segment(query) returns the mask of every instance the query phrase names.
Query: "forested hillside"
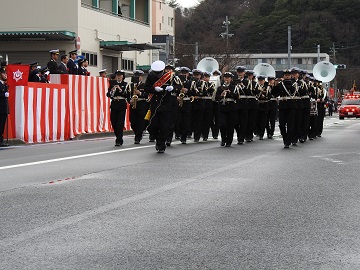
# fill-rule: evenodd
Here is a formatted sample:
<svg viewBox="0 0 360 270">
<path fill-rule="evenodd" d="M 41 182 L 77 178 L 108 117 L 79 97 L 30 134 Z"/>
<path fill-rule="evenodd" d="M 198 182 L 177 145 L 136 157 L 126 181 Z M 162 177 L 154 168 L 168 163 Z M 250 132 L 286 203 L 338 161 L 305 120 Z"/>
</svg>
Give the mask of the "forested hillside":
<svg viewBox="0 0 360 270">
<path fill-rule="evenodd" d="M 196 7 L 192 9 L 181 9 L 175 0 L 171 0 L 170 5 L 177 6 L 176 13 L 176 57 L 180 59 L 180 65 L 193 66 L 194 43 L 199 42 L 199 55 L 235 53 L 239 54 L 246 53 L 287 53 L 287 28 L 289 24 L 292 28 L 292 52 L 317 52 L 317 44 L 321 44 L 321 52 L 333 55 L 332 47 L 335 43 L 336 63 L 346 64 L 348 69 L 338 71 L 339 87 L 347 88 L 356 79 L 360 79 L 359 73 L 360 59 L 360 19 L 359 15 L 360 7 L 360 0 L 253 0 L 249 1 L 239 0 L 204 0 Z M 225 40 L 220 37 L 220 33 L 224 32 L 223 23 L 227 15 L 230 21 L 229 32 L 235 35 L 229 39 L 229 45 L 227 50 Z"/>
</svg>

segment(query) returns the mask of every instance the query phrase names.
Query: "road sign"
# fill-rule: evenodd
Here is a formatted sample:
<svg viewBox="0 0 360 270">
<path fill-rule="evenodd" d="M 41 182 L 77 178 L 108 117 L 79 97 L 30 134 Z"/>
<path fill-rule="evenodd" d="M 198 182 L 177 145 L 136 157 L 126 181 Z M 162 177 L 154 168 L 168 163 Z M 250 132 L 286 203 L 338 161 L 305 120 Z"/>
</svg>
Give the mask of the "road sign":
<svg viewBox="0 0 360 270">
<path fill-rule="evenodd" d="M 80 50 L 81 44 L 81 42 L 80 37 L 77 37 L 75 41 L 76 49 L 79 50 Z"/>
</svg>

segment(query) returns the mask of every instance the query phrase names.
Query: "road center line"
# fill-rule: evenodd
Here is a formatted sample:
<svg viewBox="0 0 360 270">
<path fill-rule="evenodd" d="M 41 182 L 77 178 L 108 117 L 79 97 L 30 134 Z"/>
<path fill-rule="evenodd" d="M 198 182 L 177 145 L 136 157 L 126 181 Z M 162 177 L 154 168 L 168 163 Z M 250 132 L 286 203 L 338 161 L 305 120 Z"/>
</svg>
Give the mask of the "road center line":
<svg viewBox="0 0 360 270">
<path fill-rule="evenodd" d="M 132 196 L 120 200 L 94 209 L 91 209 L 82 213 L 57 221 L 55 223 L 47 225 L 25 232 L 23 232 L 15 236 L 0 240 L 0 249 L 5 249 L 9 246 L 14 245 L 38 236 L 69 226 L 82 221 L 117 209 L 127 205 L 133 203 L 164 193 L 200 180 L 207 179 L 211 176 L 233 169 L 246 164 L 251 163 L 273 156 L 277 151 L 273 151 L 261 155 L 225 166 L 209 171 L 202 173 L 191 178 L 186 178 L 180 181 L 166 185 Z"/>
<path fill-rule="evenodd" d="M 9 169 L 22 167 L 31 166 L 49 163 L 51 163 L 70 160 L 83 158 L 97 156 L 127 151 L 136 150 L 147 148 L 154 147 L 154 145 L 148 145 L 146 146 L 142 146 L 127 148 L 115 150 L 106 151 L 94 153 L 79 155 L 72 156 L 60 158 L 46 160 L 33 162 L 19 164 L 11 165 L 0 167 L 0 170 L 4 170 Z"/>
</svg>

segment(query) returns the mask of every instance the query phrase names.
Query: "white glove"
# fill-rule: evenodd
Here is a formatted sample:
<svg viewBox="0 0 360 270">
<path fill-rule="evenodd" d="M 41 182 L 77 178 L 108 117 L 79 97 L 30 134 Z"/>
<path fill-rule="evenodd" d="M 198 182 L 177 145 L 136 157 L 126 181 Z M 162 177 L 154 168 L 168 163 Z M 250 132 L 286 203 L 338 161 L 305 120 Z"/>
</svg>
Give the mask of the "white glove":
<svg viewBox="0 0 360 270">
<path fill-rule="evenodd" d="M 171 91 L 174 89 L 173 86 L 167 86 L 165 90 L 170 92 Z"/>
<path fill-rule="evenodd" d="M 8 98 L 9 96 L 9 92 L 5 92 L 5 97 Z"/>
<path fill-rule="evenodd" d="M 163 88 L 161 87 L 157 87 L 159 86 L 155 87 L 155 91 L 159 92 L 163 91 Z"/>
</svg>

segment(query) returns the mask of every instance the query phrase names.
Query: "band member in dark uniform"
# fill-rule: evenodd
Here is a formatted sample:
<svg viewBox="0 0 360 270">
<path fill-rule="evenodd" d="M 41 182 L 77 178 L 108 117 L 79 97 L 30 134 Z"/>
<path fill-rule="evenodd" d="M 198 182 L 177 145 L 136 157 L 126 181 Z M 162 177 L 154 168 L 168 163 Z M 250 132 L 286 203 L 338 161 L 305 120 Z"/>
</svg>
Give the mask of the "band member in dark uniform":
<svg viewBox="0 0 360 270">
<path fill-rule="evenodd" d="M 303 103 L 301 96 L 305 95 L 306 90 L 302 81 L 300 78 L 300 69 L 299 69 L 295 67 L 291 70 L 292 78 L 293 85 L 295 88 L 296 93 L 294 97 L 296 103 L 296 107 L 295 126 L 294 135 L 292 141 L 292 146 L 296 146 L 298 141 L 300 137 L 300 132 L 302 123 L 302 119 Z"/>
<path fill-rule="evenodd" d="M 301 97 L 303 105 L 302 114 L 302 120 L 300 130 L 300 136 L 299 140 L 301 144 L 307 141 L 308 133 L 309 129 L 310 113 L 311 104 L 310 99 L 309 86 L 308 82 L 306 78 L 307 72 L 303 70 L 300 74 L 302 78 L 301 81 L 302 87 L 304 91 L 302 93 Z"/>
<path fill-rule="evenodd" d="M 70 57 L 68 62 L 67 63 L 68 73 L 73 75 L 77 75 L 78 73 L 78 67 L 76 63 L 75 62 L 77 55 L 77 50 L 74 50 L 69 52 Z"/>
<path fill-rule="evenodd" d="M 187 136 L 190 131 L 190 125 L 191 105 L 189 93 L 189 90 L 191 86 L 191 80 L 189 76 L 190 69 L 186 67 L 181 67 L 179 78 L 181 82 L 181 88 L 177 92 L 178 105 L 178 109 L 176 127 L 176 137 L 180 140 L 182 144 L 186 144 Z"/>
<path fill-rule="evenodd" d="M 55 50 L 53 50 L 49 51 L 51 56 L 51 58 L 49 62 L 48 61 L 47 66 L 51 74 L 58 74 L 58 66 L 56 62 L 59 57 L 59 50 L 57 49 Z"/>
<path fill-rule="evenodd" d="M 146 123 L 145 116 L 148 110 L 148 104 L 147 100 L 148 94 L 144 90 L 145 85 L 142 81 L 144 72 L 140 70 L 134 70 L 133 74 L 131 86 L 131 92 L 129 96 L 130 110 L 130 119 L 131 127 L 134 132 L 135 136 L 134 140 L 134 144 L 139 144 L 142 139 L 143 133 L 146 127 L 145 124 Z"/>
<path fill-rule="evenodd" d="M 266 128 L 267 135 L 268 139 L 272 139 L 274 134 L 275 128 L 275 124 L 278 112 L 278 102 L 276 97 L 273 93 L 273 89 L 275 85 L 275 77 L 269 76 L 268 79 L 268 91 L 270 95 L 270 98 L 268 102 L 268 114 Z"/>
<path fill-rule="evenodd" d="M 123 131 L 127 106 L 127 99 L 129 99 L 129 85 L 124 81 L 125 77 L 125 72 L 122 70 L 116 70 L 115 73 L 115 80 L 110 80 L 110 85 L 108 89 L 107 96 L 111 99 L 111 103 L 110 107 L 111 111 L 110 116 L 111 123 L 116 137 L 115 146 L 121 146 L 123 143 Z"/>
<path fill-rule="evenodd" d="M 260 93 L 257 95 L 259 106 L 259 108 L 257 114 L 257 118 L 256 122 L 257 128 L 256 128 L 258 136 L 259 136 L 259 140 L 263 140 L 263 138 L 265 131 L 267 121 L 268 113 L 268 102 L 270 99 L 270 94 L 268 90 L 267 84 L 265 81 L 265 77 L 263 76 L 257 76 L 258 82 L 256 86 L 256 91 Z"/>
<path fill-rule="evenodd" d="M 244 140 L 245 140 L 247 127 L 248 117 L 248 97 L 246 91 L 246 86 L 244 85 L 248 85 L 248 81 L 245 77 L 245 73 L 246 67 L 242 66 L 238 66 L 236 69 L 237 75 L 237 77 L 234 83 L 236 84 L 235 91 L 238 95 L 237 106 L 237 118 L 236 116 L 237 121 L 235 124 L 235 128 L 237 135 L 238 144 L 243 144 Z"/>
<path fill-rule="evenodd" d="M 207 72 L 204 72 L 203 76 L 205 92 L 206 92 L 206 96 L 202 96 L 205 101 L 205 108 L 203 117 L 202 136 L 204 141 L 207 141 L 213 116 L 213 102 L 212 98 L 215 91 L 216 91 L 214 82 L 210 82 L 211 73 Z"/>
<path fill-rule="evenodd" d="M 214 139 L 218 139 L 219 129 L 219 125 L 218 106 L 218 102 L 214 96 L 213 98 L 213 118 L 211 122 L 211 129 L 212 135 Z M 214 70 L 212 74 L 213 76 L 217 76 L 220 78 L 222 74 L 219 70 Z M 215 95 L 216 93 L 216 92 L 217 88 L 215 91 Z"/>
<path fill-rule="evenodd" d="M 318 138 L 316 137 L 317 127 L 316 129 L 317 121 L 317 117 L 318 113 L 317 106 L 317 92 L 314 83 L 315 79 L 314 78 L 309 76 L 309 80 L 308 85 L 310 100 L 310 114 L 309 125 L 308 136 L 309 140 L 312 140 Z"/>
<path fill-rule="evenodd" d="M 325 114 L 326 108 L 325 110 L 325 105 L 327 100 L 325 91 L 321 83 L 323 83 L 321 81 L 317 80 L 315 83 L 316 90 L 317 94 L 317 107 L 318 111 L 317 122 L 317 130 L 316 135 L 317 137 L 321 137 L 323 129 L 323 126 Z"/>
<path fill-rule="evenodd" d="M 192 107 L 191 118 L 193 123 L 194 137 L 194 142 L 199 142 L 200 138 L 202 132 L 203 118 L 205 107 L 205 101 L 202 97 L 207 96 L 207 94 L 204 81 L 201 79 L 202 75 L 202 71 L 197 69 L 195 69 L 191 72 L 193 72 L 193 79 L 192 84 L 190 90 L 190 94 L 192 98 Z"/>
<path fill-rule="evenodd" d="M 274 96 L 279 96 L 279 126 L 281 134 L 283 138 L 284 148 L 288 148 L 291 144 L 294 134 L 295 127 L 296 107 L 296 102 L 294 98 L 296 91 L 291 80 L 291 70 L 283 70 L 283 80 L 278 83 L 276 87 L 274 87 Z"/>
<path fill-rule="evenodd" d="M 176 91 L 175 91 L 171 93 L 172 105 L 172 109 L 171 118 L 172 116 L 170 127 L 170 131 L 169 135 L 166 139 L 166 146 L 170 146 L 172 142 L 175 129 L 176 125 L 176 120 L 178 108 L 178 104 Z M 180 83 L 180 79 L 175 75 L 175 67 L 169 64 L 168 63 L 165 67 L 165 73 L 169 72 L 173 72 L 175 77 L 173 79 L 177 81 L 177 85 L 181 84 Z"/>
<path fill-rule="evenodd" d="M 234 92 L 235 88 L 234 84 L 231 84 L 232 79 L 233 75 L 231 72 L 225 72 L 223 76 L 223 81 L 221 86 L 217 90 L 216 94 L 216 98 L 219 102 L 219 117 L 221 137 L 221 146 L 230 147 L 232 143 L 233 139 L 234 130 L 234 126 L 236 122 L 236 100 L 239 96 Z"/>
<path fill-rule="evenodd" d="M 248 114 L 246 132 L 246 141 L 249 142 L 253 141 L 254 130 L 257 112 L 258 110 L 258 102 L 256 97 L 259 93 L 255 86 L 256 86 L 256 83 L 254 79 L 254 73 L 251 69 L 245 73 L 248 77 L 248 81 L 246 87 L 247 94 L 248 98 Z"/>
<path fill-rule="evenodd" d="M 150 107 L 151 109 L 151 117 L 149 121 L 151 132 L 155 137 L 156 143 L 156 149 L 158 153 L 164 153 L 166 148 L 165 140 L 168 138 L 171 131 L 172 109 L 172 104 L 173 100 L 171 94 L 181 85 L 176 85 L 176 81 L 175 83 L 173 73 L 164 73 L 165 63 L 161 61 L 154 61 L 151 66 L 151 71 L 148 76 L 145 83 L 145 92 L 151 95 Z"/>
<path fill-rule="evenodd" d="M 6 84 L 7 78 L 6 68 L 1 66 L 0 71 L 0 147 L 5 147 L 9 146 L 8 144 L 4 142 L 4 134 L 6 121 L 9 113 L 8 103 L 8 99 L 9 95 L 8 88 Z"/>
</svg>

